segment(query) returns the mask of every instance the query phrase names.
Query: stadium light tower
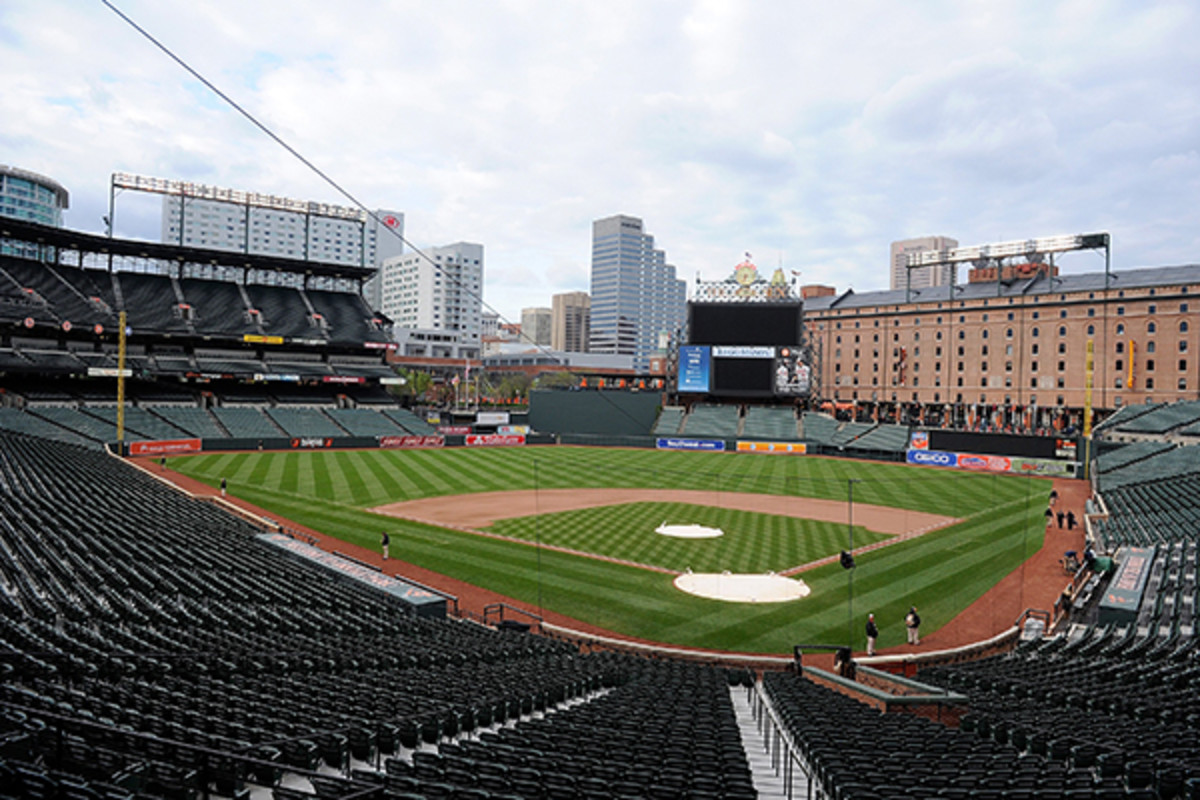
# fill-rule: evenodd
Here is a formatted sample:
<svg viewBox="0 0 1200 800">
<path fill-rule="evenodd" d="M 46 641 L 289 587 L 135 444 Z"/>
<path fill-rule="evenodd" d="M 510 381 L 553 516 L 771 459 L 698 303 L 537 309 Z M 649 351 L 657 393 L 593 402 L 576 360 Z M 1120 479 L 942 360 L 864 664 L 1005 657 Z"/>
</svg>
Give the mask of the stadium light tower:
<svg viewBox="0 0 1200 800">
<path fill-rule="evenodd" d="M 911 301 L 911 274 L 913 269 L 968 263 L 982 264 L 993 261 L 998 265 L 1008 258 L 1024 257 L 1030 259 L 1056 253 L 1090 249 L 1105 249 L 1105 289 L 1109 289 L 1110 277 L 1110 235 L 1106 232 L 1053 236 L 964 247 L 951 250 L 914 252 L 905 256 L 906 276 L 906 303 Z M 952 287 L 957 281 L 951 281 Z"/>
</svg>

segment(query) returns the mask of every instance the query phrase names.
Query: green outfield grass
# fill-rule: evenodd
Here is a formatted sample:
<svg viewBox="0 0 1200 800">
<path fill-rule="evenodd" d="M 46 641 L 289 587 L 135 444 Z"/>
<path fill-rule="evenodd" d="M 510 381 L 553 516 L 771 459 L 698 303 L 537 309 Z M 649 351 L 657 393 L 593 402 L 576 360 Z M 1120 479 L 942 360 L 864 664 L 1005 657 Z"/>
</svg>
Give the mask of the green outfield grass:
<svg viewBox="0 0 1200 800">
<path fill-rule="evenodd" d="M 392 553 L 400 559 L 621 633 L 674 644 L 749 652 L 788 653 L 795 642 L 844 641 L 851 631 L 858 647 L 863 646 L 862 619 L 872 610 L 881 624 L 881 646 L 903 643 L 902 617 L 910 603 L 920 606 L 927 631 L 945 623 L 1042 546 L 1048 480 L 964 473 L 891 464 L 807 457 L 571 447 L 211 454 L 171 459 L 171 467 L 215 486 L 226 477 L 230 492 L 286 518 L 356 544 L 376 549 L 380 530 L 392 532 Z M 723 492 L 752 492 L 847 501 L 852 487 L 854 501 L 963 518 L 963 522 L 909 541 L 858 555 L 858 568 L 849 574 L 835 564 L 803 573 L 813 592 L 807 599 L 780 604 L 731 604 L 690 597 L 673 588 L 670 575 L 550 550 L 537 542 L 638 561 L 679 568 L 759 571 L 750 564 L 791 566 L 841 549 L 838 527 L 750 513 L 744 520 L 753 532 L 707 549 L 706 556 L 728 546 L 729 566 L 677 554 L 629 555 L 645 545 L 639 526 L 662 523 L 662 512 L 637 504 L 500 522 L 495 531 L 533 540 L 535 544 L 513 543 L 384 517 L 364 510 L 395 501 L 488 491 L 593 487 L 708 489 L 717 507 Z M 859 528 L 854 535 L 858 546 L 871 536 Z M 629 532 L 625 538 L 605 535 L 610 528 Z M 853 617 L 846 600 L 853 580 Z"/>
</svg>

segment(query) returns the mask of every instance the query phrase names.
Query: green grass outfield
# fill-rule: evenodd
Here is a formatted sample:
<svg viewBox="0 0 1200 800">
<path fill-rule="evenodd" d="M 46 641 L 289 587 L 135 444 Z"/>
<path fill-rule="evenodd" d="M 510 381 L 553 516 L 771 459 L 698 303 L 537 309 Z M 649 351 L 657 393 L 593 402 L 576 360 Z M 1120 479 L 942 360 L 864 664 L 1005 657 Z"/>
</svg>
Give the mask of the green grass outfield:
<svg viewBox="0 0 1200 800">
<path fill-rule="evenodd" d="M 902 618 L 910 603 L 920 607 L 927 632 L 945 623 L 1041 547 L 1049 480 L 800 456 L 549 446 L 519 448 L 218 453 L 171 459 L 171 467 L 214 486 L 226 477 L 231 493 L 303 525 L 365 547 L 377 548 L 379 531 L 390 530 L 395 557 L 620 633 L 678 645 L 760 653 L 789 653 L 796 642 L 843 642 L 851 630 L 857 647 L 864 646 L 862 624 L 867 611 L 874 611 L 881 627 L 881 647 L 904 642 Z M 673 588 L 670 575 L 528 545 L 491 539 L 368 513 L 365 508 L 424 497 L 504 490 L 582 488 L 669 488 L 710 490 L 718 507 L 722 492 L 746 492 L 847 501 L 851 485 L 854 501 L 963 518 L 959 524 L 857 557 L 858 568 L 849 574 L 833 563 L 802 575 L 813 591 L 807 599 L 778 604 L 733 604 L 691 597 Z M 662 522 L 660 510 L 632 504 L 497 523 L 497 532 L 621 558 L 643 546 L 646 519 Z M 754 542 L 725 569 L 786 568 L 795 559 L 843 548 L 836 526 L 739 512 L 739 525 L 747 525 Z M 709 569 L 717 551 L 731 542 L 696 540 L 689 554 L 629 558 L 678 570 L 683 557 L 694 570 Z M 853 619 L 846 604 L 850 579 L 853 583 Z M 869 533 L 857 529 L 855 545 L 869 541 Z M 601 519 L 608 536 L 594 530 Z"/>
</svg>

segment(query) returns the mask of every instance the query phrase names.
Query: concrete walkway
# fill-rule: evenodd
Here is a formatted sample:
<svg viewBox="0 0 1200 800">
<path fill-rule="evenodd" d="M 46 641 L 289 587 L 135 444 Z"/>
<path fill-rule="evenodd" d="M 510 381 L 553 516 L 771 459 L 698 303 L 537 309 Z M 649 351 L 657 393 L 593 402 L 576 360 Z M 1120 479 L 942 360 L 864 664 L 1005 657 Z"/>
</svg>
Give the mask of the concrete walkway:
<svg viewBox="0 0 1200 800">
<path fill-rule="evenodd" d="M 793 798 L 800 800 L 810 797 L 807 777 L 797 768 L 792 770 L 791 795 L 785 782 L 782 756 L 778 760 L 778 771 L 773 763 L 776 756 L 775 749 L 779 743 L 772 737 L 769 742 L 753 715 L 750 692 L 743 686 L 730 687 L 731 697 L 756 790 L 759 798 Z M 770 726 L 764 730 L 770 736 Z"/>
</svg>

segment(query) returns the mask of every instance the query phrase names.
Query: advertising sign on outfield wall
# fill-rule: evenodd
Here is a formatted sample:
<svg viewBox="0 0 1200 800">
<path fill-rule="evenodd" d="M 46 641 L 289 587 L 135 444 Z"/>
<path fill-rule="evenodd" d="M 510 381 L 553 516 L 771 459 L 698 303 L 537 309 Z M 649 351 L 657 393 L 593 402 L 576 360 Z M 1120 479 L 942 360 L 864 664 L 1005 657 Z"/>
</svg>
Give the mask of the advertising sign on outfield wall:
<svg viewBox="0 0 1200 800">
<path fill-rule="evenodd" d="M 982 471 L 1005 472 L 1011 471 L 1012 460 L 1005 456 L 967 454 L 958 454 L 958 461 L 957 465 L 959 468 Z"/>
<path fill-rule="evenodd" d="M 956 453 L 944 451 L 909 449 L 906 459 L 909 464 L 945 467 L 952 467 L 976 471 L 1003 472 L 1044 476 L 1073 476 L 1076 465 L 1072 462 L 1065 462 L 1053 460 L 981 454 Z"/>
<path fill-rule="evenodd" d="M 1012 464 L 1011 471 L 1022 474 L 1046 476 L 1074 477 L 1077 466 L 1076 462 L 1026 458 L 1011 458 Z"/>
<path fill-rule="evenodd" d="M 475 434 L 471 434 L 466 436 L 464 441 L 467 446 L 512 446 L 525 444 L 525 435 Z"/>
<path fill-rule="evenodd" d="M 907 462 L 911 464 L 946 467 L 957 467 L 958 459 L 957 454 L 948 452 L 910 449 L 907 453 Z"/>
<path fill-rule="evenodd" d="M 162 455 L 195 452 L 199 452 L 203 449 L 201 439 L 194 438 L 190 439 L 146 441 L 137 441 L 129 443 L 129 452 L 130 456 L 151 455 Z"/>
<path fill-rule="evenodd" d="M 308 437 L 297 437 L 290 439 L 290 447 L 294 449 L 303 448 L 327 448 L 332 446 L 333 442 L 331 438 L 316 436 L 310 436 Z"/>
<path fill-rule="evenodd" d="M 736 448 L 738 452 L 754 452 L 784 454 L 806 454 L 808 446 L 804 443 L 792 442 L 737 441 Z"/>
<path fill-rule="evenodd" d="M 656 449 L 707 451 L 725 451 L 725 440 L 711 440 L 665 437 L 656 439 Z"/>
<path fill-rule="evenodd" d="M 439 435 L 380 435 L 378 439 L 378 447 L 383 448 L 417 448 L 440 447 L 444 446 L 445 438 Z"/>
</svg>

